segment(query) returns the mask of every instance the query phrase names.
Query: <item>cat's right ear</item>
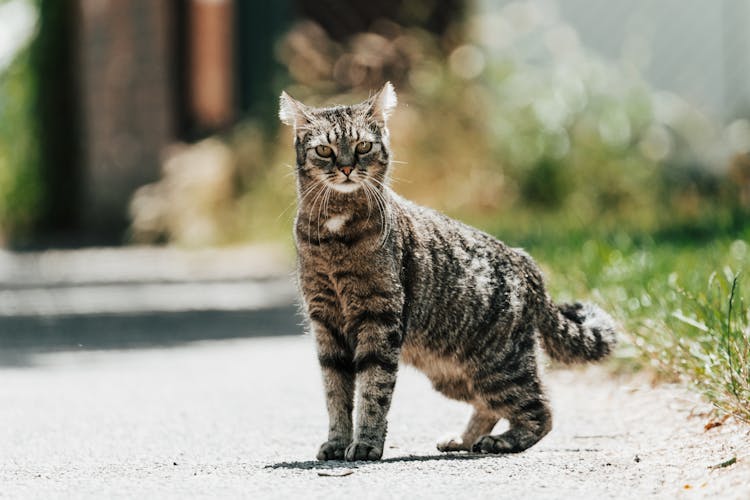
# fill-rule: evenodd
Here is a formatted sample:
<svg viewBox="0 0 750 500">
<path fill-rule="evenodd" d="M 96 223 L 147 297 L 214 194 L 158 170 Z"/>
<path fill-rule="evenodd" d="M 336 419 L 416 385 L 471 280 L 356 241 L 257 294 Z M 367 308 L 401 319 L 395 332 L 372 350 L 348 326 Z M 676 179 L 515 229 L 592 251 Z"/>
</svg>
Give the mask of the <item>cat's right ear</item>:
<svg viewBox="0 0 750 500">
<path fill-rule="evenodd" d="M 282 122 L 288 125 L 293 126 L 295 130 L 302 128 L 309 123 L 308 107 L 291 97 L 283 90 L 280 96 L 280 102 L 279 117 Z"/>
</svg>

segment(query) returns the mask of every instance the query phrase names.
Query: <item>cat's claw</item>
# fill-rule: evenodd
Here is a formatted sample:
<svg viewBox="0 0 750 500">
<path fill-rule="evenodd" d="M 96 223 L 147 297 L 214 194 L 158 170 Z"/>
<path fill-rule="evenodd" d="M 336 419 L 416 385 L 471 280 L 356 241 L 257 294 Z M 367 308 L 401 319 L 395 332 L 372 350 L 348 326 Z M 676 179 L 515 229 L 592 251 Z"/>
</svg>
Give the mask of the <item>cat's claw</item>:
<svg viewBox="0 0 750 500">
<path fill-rule="evenodd" d="M 326 441 L 320 448 L 317 455 L 317 459 L 321 461 L 334 460 L 343 460 L 348 443 L 340 441 Z"/>
<path fill-rule="evenodd" d="M 379 447 L 374 445 L 359 441 L 354 441 L 346 448 L 345 459 L 349 461 L 367 460 L 371 461 L 378 460 L 382 457 L 383 451 L 382 446 Z"/>
</svg>

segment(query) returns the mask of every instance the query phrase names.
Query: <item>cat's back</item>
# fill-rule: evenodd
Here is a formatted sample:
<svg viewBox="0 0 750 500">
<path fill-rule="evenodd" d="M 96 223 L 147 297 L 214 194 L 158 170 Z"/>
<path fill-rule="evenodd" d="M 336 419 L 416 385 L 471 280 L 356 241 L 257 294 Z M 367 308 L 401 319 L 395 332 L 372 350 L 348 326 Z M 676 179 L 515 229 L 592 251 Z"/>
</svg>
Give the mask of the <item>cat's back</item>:
<svg viewBox="0 0 750 500">
<path fill-rule="evenodd" d="M 409 328 L 418 332 L 430 332 L 433 337 L 454 332 L 471 331 L 479 327 L 502 324 L 509 328 L 519 321 L 527 303 L 538 301 L 543 292 L 540 272 L 526 252 L 511 248 L 489 234 L 450 218 L 438 212 L 396 196 L 394 200 L 403 247 L 404 277 L 408 307 Z"/>
<path fill-rule="evenodd" d="M 509 247 L 503 242 L 483 231 L 451 218 L 436 210 L 419 205 L 394 193 L 392 197 L 393 203 L 397 208 L 395 215 L 398 220 L 398 225 L 404 239 L 405 250 L 414 250 L 418 252 L 429 252 L 441 264 L 448 264 L 457 273 L 478 266 L 483 262 L 488 264 L 492 262 L 499 264 L 517 260 L 525 260 L 528 256 L 522 251 Z"/>
</svg>

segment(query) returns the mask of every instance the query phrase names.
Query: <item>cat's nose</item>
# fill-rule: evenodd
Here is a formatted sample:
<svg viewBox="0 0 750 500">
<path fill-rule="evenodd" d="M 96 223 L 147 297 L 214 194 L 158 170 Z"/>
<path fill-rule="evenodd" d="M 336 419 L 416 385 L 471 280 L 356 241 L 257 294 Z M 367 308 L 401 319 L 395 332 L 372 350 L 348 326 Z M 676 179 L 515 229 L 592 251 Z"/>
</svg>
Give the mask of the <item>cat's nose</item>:
<svg viewBox="0 0 750 500">
<path fill-rule="evenodd" d="M 345 176 L 349 177 L 353 169 L 353 167 L 351 166 L 343 166 L 338 168 L 340 169 L 339 170 L 344 173 Z"/>
</svg>

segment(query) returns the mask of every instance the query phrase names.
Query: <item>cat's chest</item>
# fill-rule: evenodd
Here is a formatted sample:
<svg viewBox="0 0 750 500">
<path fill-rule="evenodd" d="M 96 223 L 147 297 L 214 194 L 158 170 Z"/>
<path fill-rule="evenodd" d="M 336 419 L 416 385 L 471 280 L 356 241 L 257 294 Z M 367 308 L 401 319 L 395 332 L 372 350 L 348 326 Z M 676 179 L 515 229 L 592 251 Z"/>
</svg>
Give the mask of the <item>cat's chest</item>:
<svg viewBox="0 0 750 500">
<path fill-rule="evenodd" d="M 397 260 L 392 253 L 372 243 L 364 242 L 351 244 L 346 240 L 339 241 L 333 240 L 319 244 L 299 245 L 299 270 L 301 281 L 305 288 L 311 291 L 330 290 L 341 306 L 347 304 L 361 308 L 385 297 L 400 296 L 401 288 Z"/>
<path fill-rule="evenodd" d="M 344 227 L 351 217 L 351 214 L 346 213 L 329 216 L 323 223 L 323 227 L 328 231 L 332 233 L 337 233 L 344 229 Z"/>
<path fill-rule="evenodd" d="M 295 224 L 298 243 L 318 245 L 352 238 L 356 239 L 360 233 L 366 232 L 368 228 L 355 213 L 345 211 L 327 214 L 307 213 L 298 215 Z"/>
</svg>

